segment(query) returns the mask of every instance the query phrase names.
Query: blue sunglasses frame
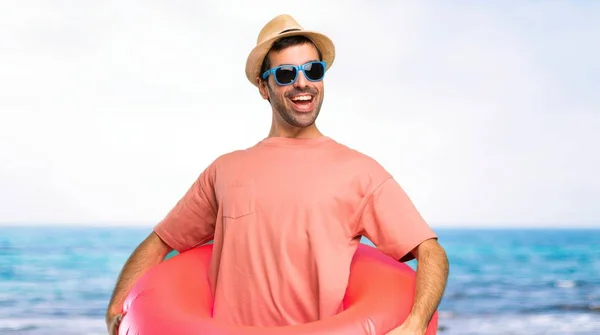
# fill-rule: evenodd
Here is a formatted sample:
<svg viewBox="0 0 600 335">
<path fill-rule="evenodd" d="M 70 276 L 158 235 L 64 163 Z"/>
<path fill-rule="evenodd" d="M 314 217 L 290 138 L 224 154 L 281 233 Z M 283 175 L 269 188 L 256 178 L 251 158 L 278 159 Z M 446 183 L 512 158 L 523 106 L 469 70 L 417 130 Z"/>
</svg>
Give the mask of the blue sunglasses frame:
<svg viewBox="0 0 600 335">
<path fill-rule="evenodd" d="M 317 82 L 323 80 L 326 72 L 326 61 L 312 61 L 301 65 L 283 65 L 270 69 L 266 71 L 262 74 L 262 80 L 266 79 L 269 75 L 273 74 L 275 80 L 277 84 L 281 86 L 285 86 L 293 84 L 297 79 L 300 72 L 304 72 L 304 75 L 307 80 L 313 82 Z M 288 83 L 280 83 L 277 79 L 277 75 L 274 75 L 276 71 L 281 68 L 293 68 L 296 70 L 296 74 L 292 81 Z M 308 77 L 305 72 L 305 67 L 314 64 L 321 64 L 323 67 L 323 75 L 321 78 L 313 80 Z"/>
</svg>

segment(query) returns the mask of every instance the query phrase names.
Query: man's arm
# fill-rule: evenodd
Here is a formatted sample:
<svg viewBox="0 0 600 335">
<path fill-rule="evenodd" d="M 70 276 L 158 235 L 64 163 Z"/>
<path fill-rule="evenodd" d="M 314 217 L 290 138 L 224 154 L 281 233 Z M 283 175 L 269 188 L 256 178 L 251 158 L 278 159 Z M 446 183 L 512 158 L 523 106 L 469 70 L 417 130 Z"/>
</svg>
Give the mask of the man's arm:
<svg viewBox="0 0 600 335">
<path fill-rule="evenodd" d="M 126 262 L 119 276 L 106 313 L 106 323 L 111 335 L 115 332 L 120 322 L 119 318 L 122 311 L 122 307 L 125 299 L 139 278 L 151 268 L 163 261 L 167 254 L 174 249 L 181 252 L 210 241 L 214 233 L 215 227 L 217 202 L 215 195 L 213 184 L 215 172 L 215 163 L 208 166 L 192 184 L 184 195 L 171 210 L 162 221 L 157 224 L 149 235 L 135 250 Z"/>
<path fill-rule="evenodd" d="M 415 296 L 412 310 L 407 318 L 401 326 L 394 330 L 388 333 L 389 335 L 402 334 L 424 334 L 427 327 L 443 296 L 447 281 L 449 270 L 449 264 L 445 250 L 440 245 L 436 239 L 428 239 L 423 242 L 412 251 L 417 261 L 416 281 Z"/>
<path fill-rule="evenodd" d="M 116 283 L 106 313 L 106 323 L 110 335 L 116 330 L 118 324 L 114 324 L 115 318 L 119 317 L 122 311 L 122 307 L 126 297 L 129 293 L 138 279 L 152 267 L 160 263 L 172 249 L 160 239 L 156 233 L 152 232 L 134 251 L 125 263 Z"/>
<path fill-rule="evenodd" d="M 389 177 L 379 184 L 374 186 L 371 194 L 365 199 L 363 208 L 359 213 L 356 235 L 363 235 L 373 242 L 378 249 L 397 260 L 404 262 L 417 258 L 417 263 L 415 296 L 410 314 L 402 325 L 388 333 L 389 335 L 412 334 L 423 334 L 440 302 L 445 289 L 449 266 L 446 254 L 438 242 L 437 235 L 425 221 L 402 187 L 393 178 Z"/>
</svg>

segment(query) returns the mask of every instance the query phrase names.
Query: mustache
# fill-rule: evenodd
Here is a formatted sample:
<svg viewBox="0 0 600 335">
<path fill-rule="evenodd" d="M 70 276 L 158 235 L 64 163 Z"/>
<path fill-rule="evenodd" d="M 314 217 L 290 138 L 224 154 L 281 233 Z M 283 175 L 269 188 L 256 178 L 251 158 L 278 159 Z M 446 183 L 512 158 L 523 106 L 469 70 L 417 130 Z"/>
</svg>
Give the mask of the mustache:
<svg viewBox="0 0 600 335">
<path fill-rule="evenodd" d="M 319 93 L 318 92 L 315 88 L 309 87 L 304 88 L 306 89 L 299 89 L 295 88 L 285 94 L 286 98 L 290 98 L 299 94 L 309 94 L 315 96 Z"/>
</svg>

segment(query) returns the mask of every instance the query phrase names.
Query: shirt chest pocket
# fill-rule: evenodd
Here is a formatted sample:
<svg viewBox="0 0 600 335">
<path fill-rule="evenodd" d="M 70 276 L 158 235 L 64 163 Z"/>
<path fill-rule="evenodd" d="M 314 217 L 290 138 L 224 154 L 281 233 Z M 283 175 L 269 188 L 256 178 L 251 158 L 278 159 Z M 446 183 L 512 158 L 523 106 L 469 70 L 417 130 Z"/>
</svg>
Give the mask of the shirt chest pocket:
<svg viewBox="0 0 600 335">
<path fill-rule="evenodd" d="M 227 186 L 226 186 L 223 198 L 223 217 L 230 219 L 237 219 L 254 213 L 255 211 L 256 191 L 254 182 L 243 182 L 241 183 L 233 183 Z"/>
</svg>

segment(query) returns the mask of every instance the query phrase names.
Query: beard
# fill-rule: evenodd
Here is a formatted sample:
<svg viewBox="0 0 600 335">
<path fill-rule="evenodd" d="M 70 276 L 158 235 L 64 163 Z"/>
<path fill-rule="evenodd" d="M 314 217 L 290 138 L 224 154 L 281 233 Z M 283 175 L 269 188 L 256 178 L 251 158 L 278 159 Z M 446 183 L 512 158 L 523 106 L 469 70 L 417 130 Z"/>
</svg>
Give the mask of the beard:
<svg viewBox="0 0 600 335">
<path fill-rule="evenodd" d="M 270 85 L 267 85 L 270 95 L 271 104 L 273 108 L 282 119 L 288 124 L 293 127 L 300 128 L 305 128 L 313 125 L 315 122 L 319 114 L 323 100 L 322 91 L 320 94 L 315 88 L 309 87 L 302 90 L 294 88 L 282 95 L 281 94 L 277 94 L 271 89 Z M 314 108 L 309 112 L 299 112 L 295 110 L 290 100 L 291 97 L 301 93 L 310 93 L 313 97 Z"/>
</svg>

